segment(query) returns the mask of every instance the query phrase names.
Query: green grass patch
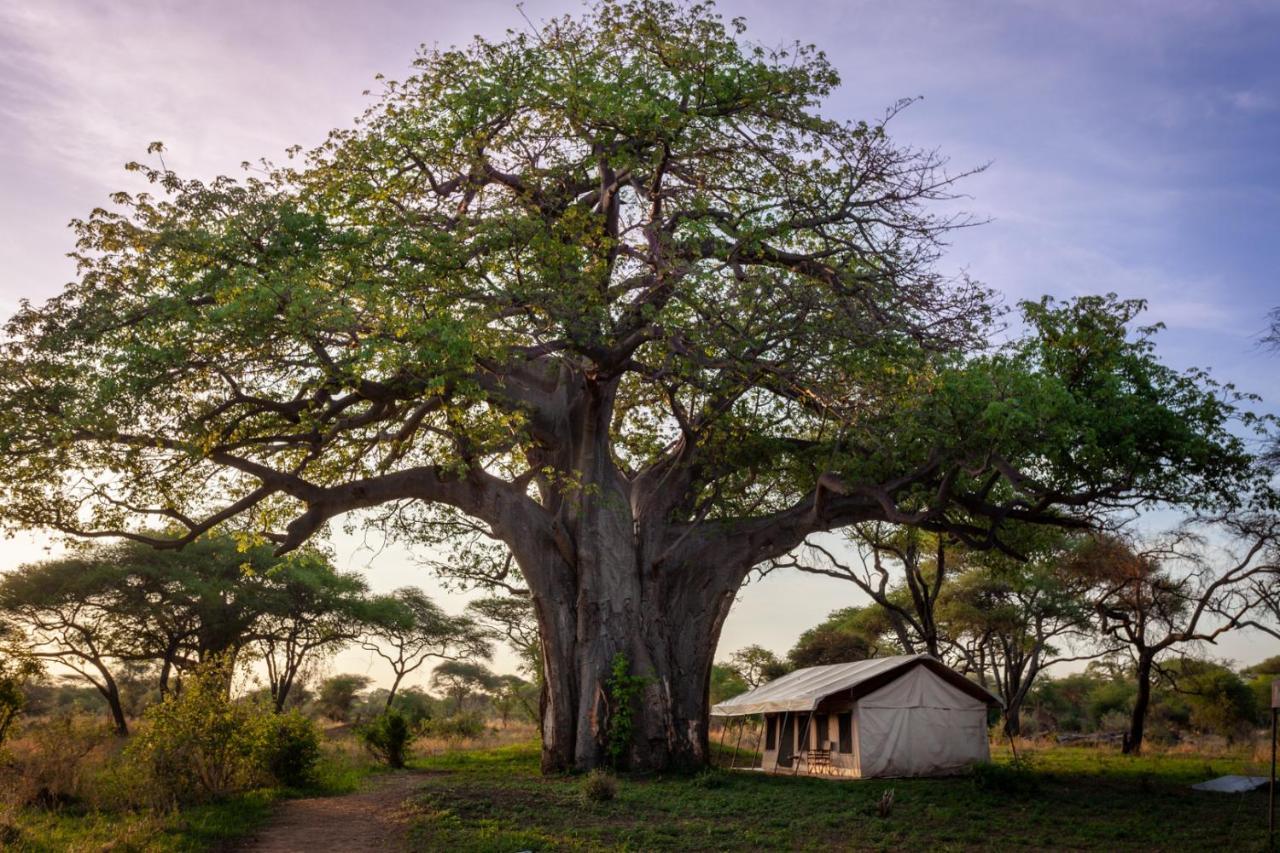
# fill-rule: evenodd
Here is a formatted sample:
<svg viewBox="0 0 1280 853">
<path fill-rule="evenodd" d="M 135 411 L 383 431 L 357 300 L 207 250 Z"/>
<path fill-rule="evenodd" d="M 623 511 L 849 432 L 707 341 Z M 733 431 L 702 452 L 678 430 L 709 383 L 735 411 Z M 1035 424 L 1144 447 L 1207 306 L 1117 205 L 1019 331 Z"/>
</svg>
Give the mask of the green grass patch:
<svg viewBox="0 0 1280 853">
<path fill-rule="evenodd" d="M 238 795 L 213 803 L 170 812 L 84 812 L 68 809 L 57 811 L 26 810 L 16 823 L 19 835 L 2 848 L 23 853 L 73 853 L 79 851 L 135 851 L 139 853 L 192 853 L 219 847 L 250 833 L 271 818 L 273 804 L 285 794 L 279 789 L 262 789 Z"/>
<path fill-rule="evenodd" d="M 538 770 L 538 748 L 532 744 L 485 751 L 452 753 L 415 763 L 428 772 L 413 803 L 412 841 L 415 849 L 467 851 L 555 850 L 898 849 L 961 850 L 997 849 L 1190 850 L 1219 849 L 1226 843 L 1239 850 L 1262 849 L 1265 842 L 1266 794 L 1218 795 L 1190 791 L 1188 784 L 1216 775 L 1258 771 L 1244 759 L 1169 755 L 1130 758 L 1095 748 L 1053 748 L 1028 753 L 1015 774 L 1000 772 L 999 784 L 984 784 L 972 775 L 945 779 L 840 781 L 748 773 L 719 774 L 712 783 L 707 776 L 621 778 L 616 799 L 602 803 L 583 802 L 580 777 L 543 777 Z M 890 787 L 895 795 L 888 816 L 881 816 L 877 806 Z M 996 754 L 996 766 L 1007 764 L 1007 755 Z"/>
<path fill-rule="evenodd" d="M 139 853 L 190 853 L 227 848 L 254 832 L 271 818 L 279 800 L 300 797 L 335 796 L 358 791 L 368 776 L 386 769 L 347 749 L 327 748 L 317 764 L 315 782 L 304 788 L 263 788 L 234 795 L 218 801 L 170 811 L 101 811 L 72 806 L 54 810 L 31 808 L 21 810 L 11 822 L 10 838 L 0 837 L 0 850 L 24 853 L 102 853 L 106 851 L 127 851 Z"/>
</svg>

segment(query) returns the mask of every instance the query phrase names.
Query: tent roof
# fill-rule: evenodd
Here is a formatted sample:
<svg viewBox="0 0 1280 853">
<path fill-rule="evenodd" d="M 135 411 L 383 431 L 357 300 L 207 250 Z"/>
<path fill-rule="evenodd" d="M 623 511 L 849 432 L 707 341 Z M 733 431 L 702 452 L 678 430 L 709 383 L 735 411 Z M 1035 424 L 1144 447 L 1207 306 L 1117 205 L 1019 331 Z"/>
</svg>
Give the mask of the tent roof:
<svg viewBox="0 0 1280 853">
<path fill-rule="evenodd" d="M 896 656 L 800 669 L 711 707 L 711 716 L 737 716 L 769 712 L 812 711 L 822 699 L 838 692 L 849 690 L 855 698 L 895 679 L 912 666 L 924 665 L 954 686 L 989 703 L 1000 704 L 999 699 L 979 685 L 965 678 L 930 656 L 921 654 Z"/>
</svg>

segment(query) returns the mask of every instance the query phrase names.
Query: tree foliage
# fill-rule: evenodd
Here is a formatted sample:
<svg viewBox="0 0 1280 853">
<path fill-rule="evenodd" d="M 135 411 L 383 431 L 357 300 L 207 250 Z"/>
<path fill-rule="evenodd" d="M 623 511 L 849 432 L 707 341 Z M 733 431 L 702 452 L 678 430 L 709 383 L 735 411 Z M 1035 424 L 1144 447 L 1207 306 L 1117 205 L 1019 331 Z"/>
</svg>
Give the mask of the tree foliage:
<svg viewBox="0 0 1280 853">
<path fill-rule="evenodd" d="M 362 647 L 377 654 L 389 663 L 393 671 L 393 680 L 387 694 L 386 709 L 390 710 L 401 681 L 431 659 L 459 660 L 476 658 L 489 659 L 493 653 L 486 634 L 469 616 L 449 616 L 421 590 L 415 587 L 405 587 L 372 602 Z"/>
<path fill-rule="evenodd" d="M 162 697 L 169 692 L 175 679 L 203 660 L 229 655 L 233 659 L 246 650 L 266 654 L 273 696 L 281 710 L 298 672 L 317 652 L 353 635 L 350 626 L 358 621 L 366 586 L 358 577 L 335 572 L 325 555 L 307 548 L 281 558 L 262 546 L 244 548 L 230 536 L 211 536 L 197 540 L 179 551 L 162 551 L 131 541 L 87 546 L 66 557 L 18 567 L 0 577 L 0 610 L 21 630 L 35 657 L 59 662 L 97 689 L 107 703 L 118 731 L 126 731 L 127 683 L 153 671 Z"/>
</svg>

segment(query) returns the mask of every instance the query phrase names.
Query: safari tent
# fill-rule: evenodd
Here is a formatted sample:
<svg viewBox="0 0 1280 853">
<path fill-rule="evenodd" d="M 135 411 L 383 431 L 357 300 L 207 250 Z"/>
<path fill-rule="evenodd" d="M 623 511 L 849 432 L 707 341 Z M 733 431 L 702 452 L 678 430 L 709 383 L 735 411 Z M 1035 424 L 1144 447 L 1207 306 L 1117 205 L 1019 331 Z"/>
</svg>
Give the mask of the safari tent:
<svg viewBox="0 0 1280 853">
<path fill-rule="evenodd" d="M 711 715 L 730 718 L 763 715 L 764 725 L 762 770 L 849 776 L 854 778 L 945 775 L 989 758 L 987 731 L 988 707 L 1000 701 L 989 692 L 928 655 L 906 655 L 807 668 L 796 671 L 712 707 Z"/>
</svg>

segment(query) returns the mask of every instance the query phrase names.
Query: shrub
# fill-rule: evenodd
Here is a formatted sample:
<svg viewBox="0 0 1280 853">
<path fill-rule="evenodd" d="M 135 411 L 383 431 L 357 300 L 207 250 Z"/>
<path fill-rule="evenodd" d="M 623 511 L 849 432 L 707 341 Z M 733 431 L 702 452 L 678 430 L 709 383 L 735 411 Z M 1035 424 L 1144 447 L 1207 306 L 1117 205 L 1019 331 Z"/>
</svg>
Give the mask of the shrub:
<svg viewBox="0 0 1280 853">
<path fill-rule="evenodd" d="M 262 780 L 261 716 L 267 712 L 259 706 L 232 701 L 229 690 L 232 668 L 229 661 L 214 660 L 200 665 L 184 679 L 182 691 L 149 708 L 144 717 L 146 725 L 126 751 L 127 757 L 145 771 L 152 781 L 151 797 L 161 801 L 189 802 L 221 797 L 253 785 Z"/>
<path fill-rule="evenodd" d="M 259 759 L 267 772 L 280 784 L 293 787 L 302 787 L 313 783 L 321 751 L 321 743 L 319 731 L 314 723 L 296 710 L 285 714 L 267 714 L 262 718 L 259 745 Z"/>
<path fill-rule="evenodd" d="M 485 721 L 481 715 L 473 712 L 460 714 L 427 722 L 424 729 L 427 734 L 450 740 L 462 740 L 475 738 L 481 736 L 485 730 Z"/>
<path fill-rule="evenodd" d="M 397 711 L 391 710 L 380 715 L 357 729 L 357 734 L 372 754 L 395 769 L 404 767 L 409 750 L 418 733 L 405 716 Z"/>
<path fill-rule="evenodd" d="M 1013 760 L 1007 763 L 985 762 L 975 764 L 972 768 L 972 777 L 975 787 L 979 790 L 1008 796 L 1035 793 L 1039 788 L 1039 779 L 1032 767 L 1030 760 L 1024 757 Z"/>
<path fill-rule="evenodd" d="M 92 777 L 101 769 L 108 747 L 115 739 L 102 724 L 64 716 L 42 725 L 29 727 L 24 738 L 14 751 L 5 769 L 5 798 L 19 806 L 29 805 L 44 808 L 56 808 L 85 799 L 92 785 Z M 96 752 L 95 761 L 88 760 Z"/>
<path fill-rule="evenodd" d="M 893 809 L 895 798 L 895 789 L 889 788 L 883 791 L 876 807 L 878 816 L 882 819 L 887 819 L 891 814 Z"/>
<path fill-rule="evenodd" d="M 606 770 L 598 768 L 591 771 L 584 779 L 581 792 L 584 799 L 589 802 L 605 802 L 613 800 L 617 793 L 617 781 L 613 774 Z"/>
<path fill-rule="evenodd" d="M 722 787 L 729 782 L 729 774 L 721 768 L 711 767 L 703 769 L 694 776 L 691 782 L 694 786 L 705 789 L 713 789 Z"/>
</svg>

